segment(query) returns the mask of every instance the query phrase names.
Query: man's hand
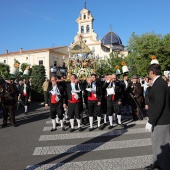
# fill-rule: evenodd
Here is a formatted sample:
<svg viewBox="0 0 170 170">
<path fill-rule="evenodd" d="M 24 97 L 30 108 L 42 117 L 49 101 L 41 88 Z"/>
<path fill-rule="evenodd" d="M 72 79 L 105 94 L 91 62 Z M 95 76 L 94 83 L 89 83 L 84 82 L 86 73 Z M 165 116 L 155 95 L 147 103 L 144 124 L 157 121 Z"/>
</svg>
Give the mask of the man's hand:
<svg viewBox="0 0 170 170">
<path fill-rule="evenodd" d="M 148 110 L 149 106 L 147 105 L 145 105 L 145 109 Z"/>
<path fill-rule="evenodd" d="M 118 104 L 119 105 L 121 105 L 123 103 L 119 101 Z"/>
<path fill-rule="evenodd" d="M 48 108 L 48 104 L 45 104 L 45 108 Z"/>
<path fill-rule="evenodd" d="M 145 129 L 147 132 L 151 132 L 152 130 L 152 125 L 148 122 L 147 121 L 145 128 Z"/>
<path fill-rule="evenodd" d="M 63 108 L 66 108 L 67 107 L 66 104 L 63 104 Z"/>
<path fill-rule="evenodd" d="M 97 105 L 101 105 L 101 101 L 100 103 L 99 101 Z"/>
</svg>

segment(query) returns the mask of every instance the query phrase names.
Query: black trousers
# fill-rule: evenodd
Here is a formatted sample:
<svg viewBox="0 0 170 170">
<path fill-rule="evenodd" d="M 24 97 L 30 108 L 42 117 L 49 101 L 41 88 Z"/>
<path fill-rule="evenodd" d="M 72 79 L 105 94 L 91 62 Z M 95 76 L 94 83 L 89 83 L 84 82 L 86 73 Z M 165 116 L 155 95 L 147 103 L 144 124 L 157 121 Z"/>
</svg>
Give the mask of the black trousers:
<svg viewBox="0 0 170 170">
<path fill-rule="evenodd" d="M 80 119 L 81 109 L 81 102 L 73 103 L 68 102 L 68 113 L 69 119 L 74 119 L 74 115 L 77 119 Z"/>
<path fill-rule="evenodd" d="M 88 111 L 89 117 L 98 116 L 96 117 L 101 117 L 101 105 L 98 105 L 98 101 L 92 101 L 88 100 Z"/>
<path fill-rule="evenodd" d="M 14 104 L 6 105 L 2 104 L 3 112 L 3 123 L 4 125 L 7 124 L 8 114 L 9 112 L 10 117 L 10 121 L 11 125 L 14 125 L 15 123 L 15 116 L 14 107 L 15 109 Z"/>
<path fill-rule="evenodd" d="M 64 111 L 63 104 L 60 102 L 56 104 L 50 104 L 50 115 L 51 119 L 55 119 L 56 117 L 57 114 L 58 116 L 58 117 L 61 121 L 63 118 Z"/>
<path fill-rule="evenodd" d="M 25 106 L 29 105 L 28 104 L 28 95 L 24 96 L 23 95 L 21 99 L 23 104 Z"/>
<path fill-rule="evenodd" d="M 108 116 L 112 116 L 114 112 L 115 113 L 118 115 L 121 115 L 121 111 L 120 106 L 118 103 L 118 101 L 107 100 L 107 114 Z"/>
</svg>

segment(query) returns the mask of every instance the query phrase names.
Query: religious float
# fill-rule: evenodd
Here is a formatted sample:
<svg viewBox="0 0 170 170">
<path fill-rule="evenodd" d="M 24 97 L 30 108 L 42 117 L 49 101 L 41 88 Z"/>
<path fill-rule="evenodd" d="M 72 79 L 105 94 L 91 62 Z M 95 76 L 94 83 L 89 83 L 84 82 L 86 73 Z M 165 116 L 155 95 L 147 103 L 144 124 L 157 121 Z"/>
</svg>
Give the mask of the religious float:
<svg viewBox="0 0 170 170">
<path fill-rule="evenodd" d="M 80 40 L 71 45 L 69 49 L 69 53 L 68 68 L 68 74 L 67 78 L 69 79 L 71 75 L 72 74 L 76 74 L 77 76 L 80 80 L 84 80 L 93 73 L 96 73 L 96 63 L 99 57 L 95 56 L 94 52 L 89 49 L 89 48 L 85 43 L 85 42 Z"/>
</svg>

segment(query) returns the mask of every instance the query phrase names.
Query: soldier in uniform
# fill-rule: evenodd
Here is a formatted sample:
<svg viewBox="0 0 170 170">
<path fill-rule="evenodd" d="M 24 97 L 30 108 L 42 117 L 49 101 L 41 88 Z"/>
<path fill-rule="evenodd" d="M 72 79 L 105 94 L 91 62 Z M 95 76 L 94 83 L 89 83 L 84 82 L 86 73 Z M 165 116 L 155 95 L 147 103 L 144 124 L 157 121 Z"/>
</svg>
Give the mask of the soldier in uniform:
<svg viewBox="0 0 170 170">
<path fill-rule="evenodd" d="M 140 113 L 143 100 L 143 90 L 140 83 L 138 81 L 138 77 L 137 75 L 133 75 L 132 77 L 132 81 L 130 85 L 130 90 L 131 100 L 132 112 L 133 119 L 134 121 L 139 120 L 143 119 L 140 117 Z"/>
<path fill-rule="evenodd" d="M 15 98 L 15 91 L 16 93 L 14 85 L 8 81 L 3 80 L 5 79 L 0 79 L 0 101 L 2 105 L 3 111 L 3 122 L 2 127 L 6 127 L 7 125 L 8 113 L 10 117 L 10 122 L 12 126 L 15 126 L 15 111 L 14 113 L 16 101 Z"/>
<path fill-rule="evenodd" d="M 121 81 L 122 93 L 122 105 L 124 114 L 130 114 L 128 113 L 132 114 L 132 108 L 130 104 L 132 104 L 128 101 L 130 101 L 130 97 L 129 92 L 130 88 L 129 84 L 130 84 L 129 82 L 128 73 L 124 73 L 123 76 L 123 80 Z"/>
</svg>

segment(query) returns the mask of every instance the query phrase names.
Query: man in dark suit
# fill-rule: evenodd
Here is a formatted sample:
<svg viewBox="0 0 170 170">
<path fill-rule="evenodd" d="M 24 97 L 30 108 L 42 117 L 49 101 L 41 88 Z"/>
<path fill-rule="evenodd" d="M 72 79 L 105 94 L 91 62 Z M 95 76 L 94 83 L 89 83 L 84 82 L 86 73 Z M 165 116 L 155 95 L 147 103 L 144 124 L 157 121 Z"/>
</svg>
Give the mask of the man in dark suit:
<svg viewBox="0 0 170 170">
<path fill-rule="evenodd" d="M 78 119 L 77 120 L 78 127 L 79 131 L 82 131 L 81 123 L 81 119 L 82 103 L 82 90 L 83 90 L 81 85 L 78 81 L 77 76 L 74 74 L 72 74 L 70 78 L 71 83 L 70 81 L 66 86 L 65 95 L 66 99 L 68 102 L 68 113 L 70 121 L 70 123 L 71 127 L 70 132 L 73 132 L 74 130 L 74 118 Z"/>
<path fill-rule="evenodd" d="M 118 121 L 117 124 L 123 127 L 125 126 L 121 123 L 121 110 L 120 108 L 122 100 L 121 86 L 119 81 L 117 81 L 117 79 L 116 74 L 112 74 L 111 76 L 110 74 L 107 80 L 103 86 L 104 89 L 105 87 L 105 96 L 107 100 L 107 116 L 108 114 L 110 124 L 109 129 L 113 128 L 113 122 L 112 117 L 114 112 L 117 117 Z"/>
<path fill-rule="evenodd" d="M 151 64 L 148 69 L 149 73 L 149 76 L 153 81 L 152 87 L 149 94 L 148 119 L 149 118 L 145 128 L 146 128 L 147 131 L 151 131 L 152 133 L 152 140 L 153 160 L 153 164 L 147 167 L 144 168 L 148 170 L 153 169 L 154 169 L 169 170 L 170 168 L 170 105 L 168 89 L 167 83 L 162 79 L 161 74 L 161 68 L 159 64 Z"/>
<path fill-rule="evenodd" d="M 20 99 L 21 99 L 25 109 L 25 114 L 29 113 L 28 112 L 28 101 L 32 100 L 31 99 L 31 88 L 29 84 L 28 83 L 26 78 L 23 79 L 23 84 L 21 85 L 20 90 L 18 97 L 18 101 L 20 101 Z"/>
<path fill-rule="evenodd" d="M 96 115 L 97 117 L 98 127 L 101 131 L 103 128 L 103 126 L 101 126 L 101 107 L 102 93 L 102 89 L 100 81 L 97 81 L 96 76 L 96 74 L 92 74 L 87 80 L 87 84 L 86 88 L 88 109 L 89 119 L 90 126 L 89 131 L 93 131 L 94 130 L 93 123 L 93 119 Z"/>
<path fill-rule="evenodd" d="M 63 87 L 58 84 L 58 79 L 54 76 L 51 77 L 51 82 L 48 87 L 46 95 L 47 95 L 47 103 L 46 101 L 45 106 L 47 108 L 49 104 L 50 106 L 50 115 L 52 122 L 53 128 L 52 126 L 51 132 L 55 131 L 57 130 L 56 125 L 56 115 L 58 115 L 58 117 L 60 120 L 61 127 L 64 132 L 66 130 L 63 124 L 63 117 L 64 111 L 64 107 L 66 107 L 65 102 L 64 91 Z"/>
<path fill-rule="evenodd" d="M 129 80 L 128 73 L 124 73 L 123 75 L 123 79 L 120 83 L 122 88 L 122 103 L 123 113 L 126 114 L 132 114 L 132 109 L 130 101 L 130 94 L 129 96 L 130 90 L 129 92 L 130 88 L 130 85 Z"/>
</svg>

